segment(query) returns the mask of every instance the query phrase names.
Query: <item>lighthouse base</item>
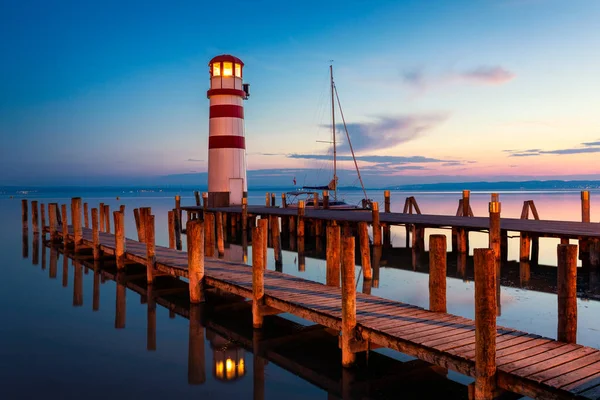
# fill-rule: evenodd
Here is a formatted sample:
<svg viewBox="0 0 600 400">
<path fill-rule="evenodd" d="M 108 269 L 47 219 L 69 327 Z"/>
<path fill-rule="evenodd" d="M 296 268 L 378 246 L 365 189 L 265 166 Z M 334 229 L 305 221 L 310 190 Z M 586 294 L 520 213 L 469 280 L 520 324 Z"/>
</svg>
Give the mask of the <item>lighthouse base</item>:
<svg viewBox="0 0 600 400">
<path fill-rule="evenodd" d="M 208 195 L 208 207 L 226 207 L 230 205 L 230 192 L 209 192 Z"/>
</svg>

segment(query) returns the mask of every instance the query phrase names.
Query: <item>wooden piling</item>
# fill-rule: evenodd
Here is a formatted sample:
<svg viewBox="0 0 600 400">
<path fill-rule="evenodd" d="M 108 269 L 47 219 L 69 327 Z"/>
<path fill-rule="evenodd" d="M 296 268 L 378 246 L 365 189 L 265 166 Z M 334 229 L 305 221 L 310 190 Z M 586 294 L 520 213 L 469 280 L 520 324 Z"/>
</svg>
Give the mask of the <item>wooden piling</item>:
<svg viewBox="0 0 600 400">
<path fill-rule="evenodd" d="M 500 221 L 501 205 L 498 201 L 493 201 L 489 203 L 489 248 L 494 251 L 495 262 L 496 272 L 497 276 L 500 276 L 501 268 L 501 234 Z"/>
<path fill-rule="evenodd" d="M 531 239 L 529 235 L 525 232 L 521 232 L 520 235 L 520 249 L 519 256 L 520 262 L 529 262 L 530 260 Z"/>
<path fill-rule="evenodd" d="M 323 209 L 329 209 L 329 192 L 328 190 L 324 190 L 322 194 L 323 198 Z"/>
<path fill-rule="evenodd" d="M 125 234 L 124 217 L 124 213 L 118 211 L 113 212 L 115 235 L 115 254 L 117 269 L 120 270 L 125 268 Z"/>
<path fill-rule="evenodd" d="M 276 193 L 271 193 L 271 207 L 276 207 Z"/>
<path fill-rule="evenodd" d="M 71 199 L 71 211 L 72 217 L 71 217 L 74 235 L 74 252 L 78 253 L 83 242 L 83 230 L 81 218 L 82 211 L 81 210 L 82 199 L 80 197 L 76 197 Z"/>
<path fill-rule="evenodd" d="M 169 211 L 168 212 L 168 229 L 169 243 L 169 247 L 170 249 L 174 249 L 176 248 L 175 241 L 175 213 L 173 210 Z M 188 241 L 189 239 L 189 231 L 188 233 Z"/>
<path fill-rule="evenodd" d="M 341 348 L 342 352 L 342 367 L 352 367 L 356 360 L 356 355 L 350 347 L 355 336 L 356 320 L 356 301 L 355 278 L 355 240 L 353 236 L 348 235 L 346 231 L 342 238 L 342 306 L 342 344 Z"/>
<path fill-rule="evenodd" d="M 462 201 L 462 205 L 463 211 L 462 209 L 463 216 L 468 217 L 470 214 L 470 191 L 468 190 L 463 190 L 462 193 L 463 196 Z"/>
<path fill-rule="evenodd" d="M 372 280 L 372 273 L 370 256 L 371 258 L 370 250 L 370 246 L 368 232 L 368 227 L 366 222 L 360 222 L 358 223 L 361 258 L 361 264 L 363 272 L 363 276 L 365 280 Z"/>
<path fill-rule="evenodd" d="M 382 238 L 381 227 L 380 222 L 379 207 L 377 202 L 372 202 L 372 217 L 373 239 L 373 246 L 382 246 Z"/>
<path fill-rule="evenodd" d="M 48 205 L 49 221 L 50 241 L 54 242 L 55 241 L 56 241 L 58 237 L 58 233 L 57 231 L 58 227 L 57 216 L 57 207 L 58 207 L 57 203 L 51 203 Z"/>
<path fill-rule="evenodd" d="M 215 243 L 215 218 L 213 213 L 205 212 L 204 215 L 204 225 L 205 233 L 204 237 L 205 247 L 205 257 L 214 257 Z"/>
<path fill-rule="evenodd" d="M 282 252 L 280 230 L 279 217 L 274 214 L 271 218 L 271 241 L 273 249 L 275 263 L 276 269 L 280 269 L 282 266 Z"/>
<path fill-rule="evenodd" d="M 69 239 L 68 235 L 69 233 L 68 225 L 67 208 L 66 204 L 61 204 L 61 209 L 63 217 L 62 226 L 62 232 L 63 246 L 65 247 L 68 245 Z"/>
<path fill-rule="evenodd" d="M 476 337 L 475 350 L 475 370 L 474 399 L 492 399 L 496 390 L 496 280 L 495 255 L 493 249 L 474 249 L 475 275 L 475 333 Z"/>
<path fill-rule="evenodd" d="M 216 212 L 215 216 L 216 218 L 216 227 L 217 241 L 218 257 L 221 258 L 224 256 L 224 239 L 223 220 L 223 216 L 222 212 Z"/>
<path fill-rule="evenodd" d="M 319 196 L 318 192 L 313 192 L 313 208 L 318 210 L 319 208 Z"/>
<path fill-rule="evenodd" d="M 177 217 L 179 220 L 179 229 L 181 232 L 182 228 L 182 216 L 181 203 L 181 199 L 180 195 L 176 195 L 175 198 L 175 208 L 177 213 Z"/>
<path fill-rule="evenodd" d="M 46 211 L 45 204 L 41 203 L 40 206 L 41 227 L 42 238 L 44 239 L 45 237 L 44 230 L 46 227 Z"/>
<path fill-rule="evenodd" d="M 247 232 L 248 228 L 248 206 L 247 202 L 248 198 L 244 197 L 242 199 L 242 230 L 243 232 Z"/>
<path fill-rule="evenodd" d="M 99 228 L 100 232 L 105 232 L 105 219 L 104 214 L 105 212 L 104 203 L 99 203 L 99 208 L 98 206 L 99 212 Z"/>
<path fill-rule="evenodd" d="M 268 191 L 265 195 L 265 205 L 266 207 L 270 207 L 271 205 L 270 197 L 270 193 Z"/>
<path fill-rule="evenodd" d="M 200 196 L 199 191 L 194 191 L 195 202 L 196 206 L 200 206 L 201 204 Z"/>
<path fill-rule="evenodd" d="M 458 252 L 462 254 L 467 254 L 468 252 L 468 231 L 463 228 L 459 228 L 461 229 L 457 229 Z"/>
<path fill-rule="evenodd" d="M 91 212 L 92 218 L 92 226 L 93 248 L 93 260 L 99 260 L 101 256 L 100 244 L 99 233 L 99 222 L 98 209 L 92 208 Z"/>
<path fill-rule="evenodd" d="M 341 269 L 340 255 L 341 235 L 340 226 L 335 225 L 326 227 L 327 234 L 326 235 L 327 244 L 326 242 L 326 284 L 329 286 L 340 287 L 340 267 Z"/>
<path fill-rule="evenodd" d="M 154 271 L 156 262 L 155 247 L 155 216 L 150 214 L 149 214 L 145 216 L 146 218 L 144 224 L 145 231 L 146 247 L 146 257 L 147 279 L 147 284 L 152 284 L 154 279 Z"/>
<path fill-rule="evenodd" d="M 391 211 L 391 199 L 390 190 L 385 190 L 384 193 L 384 212 L 386 213 L 390 213 Z"/>
<path fill-rule="evenodd" d="M 305 231 L 304 214 L 305 216 L 305 204 L 303 200 L 299 200 L 298 202 L 298 206 L 297 213 L 298 211 L 297 222 L 297 236 L 300 237 L 304 237 Z"/>
<path fill-rule="evenodd" d="M 263 322 L 263 316 L 261 310 L 264 300 L 264 271 L 266 268 L 266 250 L 263 244 L 267 233 L 266 224 L 262 223 L 252 231 L 252 276 L 253 298 L 252 304 L 253 326 L 255 328 L 262 328 Z"/>
<path fill-rule="evenodd" d="M 140 209 L 136 208 L 133 210 L 134 214 L 134 218 L 138 237 L 138 241 L 144 243 L 145 241 L 145 237 L 144 239 L 145 232 L 142 228 L 141 217 L 141 213 Z"/>
<path fill-rule="evenodd" d="M 588 191 L 581 191 L 581 204 L 582 222 L 589 223 L 591 219 L 590 218 L 590 192 Z"/>
<path fill-rule="evenodd" d="M 89 218 L 88 203 L 86 202 L 84 203 L 83 204 L 84 222 L 84 226 L 85 228 L 89 228 Z"/>
<path fill-rule="evenodd" d="M 61 211 L 60 206 L 59 208 L 57 203 L 56 213 L 57 225 L 57 226 L 61 226 L 62 224 Z"/>
<path fill-rule="evenodd" d="M 32 229 L 34 234 L 38 234 L 39 232 L 39 224 L 38 205 L 38 201 L 33 200 L 32 202 L 31 200 L 31 207 L 32 225 Z"/>
<path fill-rule="evenodd" d="M 203 210 L 206 211 L 208 207 L 208 194 L 207 192 L 203 192 L 202 194 Z"/>
<path fill-rule="evenodd" d="M 111 233 L 110 215 L 110 206 L 106 204 L 104 206 L 105 227 L 105 232 L 107 233 Z"/>
<path fill-rule="evenodd" d="M 22 205 L 22 230 L 24 231 L 28 231 L 28 203 L 27 199 L 22 199 L 21 203 Z"/>
<path fill-rule="evenodd" d="M 429 256 L 430 260 L 429 275 L 429 308 L 431 311 L 445 313 L 447 312 L 446 303 L 446 282 L 447 260 L 447 244 L 445 235 L 430 235 L 429 242 Z"/>
<path fill-rule="evenodd" d="M 287 202 L 286 195 L 287 194 L 283 193 L 281 195 L 281 200 L 282 208 L 287 208 Z"/>
<path fill-rule="evenodd" d="M 174 224 L 175 244 L 175 248 L 178 250 L 182 250 L 182 240 L 181 236 L 182 232 L 182 228 L 181 209 L 179 209 L 179 211 L 177 208 L 173 209 L 174 217 Z"/>
<path fill-rule="evenodd" d="M 204 269 L 204 222 L 197 220 L 188 221 L 186 226 L 189 276 L 189 288 L 190 302 L 194 304 L 197 303 L 204 302 Z"/>
<path fill-rule="evenodd" d="M 558 263 L 557 278 L 558 314 L 558 327 L 557 340 L 569 343 L 576 343 L 577 333 L 577 245 L 567 245 L 559 244 L 557 248 Z"/>
</svg>

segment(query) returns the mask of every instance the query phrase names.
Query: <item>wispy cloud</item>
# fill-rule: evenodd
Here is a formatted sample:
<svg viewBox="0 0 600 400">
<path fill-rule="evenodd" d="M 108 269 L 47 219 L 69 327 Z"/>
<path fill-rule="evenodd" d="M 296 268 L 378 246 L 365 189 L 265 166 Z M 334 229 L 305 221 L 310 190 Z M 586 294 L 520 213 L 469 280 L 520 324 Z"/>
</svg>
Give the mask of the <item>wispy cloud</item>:
<svg viewBox="0 0 600 400">
<path fill-rule="evenodd" d="M 595 141 L 593 142 L 589 142 L 581 143 L 581 147 L 568 148 L 564 149 L 544 150 L 539 149 L 519 150 L 504 150 L 504 152 L 509 153 L 509 157 L 525 157 L 545 155 L 549 154 L 562 155 L 580 154 L 593 153 L 600 153 L 600 141 Z"/>
<path fill-rule="evenodd" d="M 448 118 L 448 115 L 443 113 L 431 113 L 433 114 L 415 115 L 408 115 L 392 117 L 378 117 L 374 122 L 352 123 L 346 125 L 349 133 L 354 150 L 358 152 L 392 148 L 398 145 L 415 139 L 424 135 L 438 126 Z M 343 125 L 337 125 L 340 139 L 339 151 L 342 153 L 349 153 L 350 149 L 346 140 L 343 134 Z"/>
<path fill-rule="evenodd" d="M 185 161 L 189 162 L 202 162 L 205 160 L 199 159 L 190 158 Z"/>
<path fill-rule="evenodd" d="M 450 84 L 459 84 L 464 83 L 486 85 L 497 85 L 507 83 L 515 78 L 516 74 L 499 65 L 483 65 L 460 71 L 449 71 L 437 74 L 427 74 L 424 68 L 419 67 L 406 70 L 401 73 L 401 77 L 406 84 L 414 88 L 422 90 L 438 86 L 442 86 Z"/>
</svg>

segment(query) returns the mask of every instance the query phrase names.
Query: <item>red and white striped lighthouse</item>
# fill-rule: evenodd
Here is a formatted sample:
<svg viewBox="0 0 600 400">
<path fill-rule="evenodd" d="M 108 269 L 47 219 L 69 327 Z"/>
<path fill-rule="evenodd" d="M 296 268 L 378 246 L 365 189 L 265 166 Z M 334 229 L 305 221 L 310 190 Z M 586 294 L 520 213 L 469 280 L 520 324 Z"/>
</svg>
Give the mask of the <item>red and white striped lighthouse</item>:
<svg viewBox="0 0 600 400">
<path fill-rule="evenodd" d="M 243 101 L 249 97 L 249 85 L 243 83 L 243 62 L 238 58 L 231 55 L 220 55 L 215 57 L 209 62 L 210 80 L 210 88 L 206 94 L 210 101 L 209 126 L 208 183 L 208 206 L 215 207 L 242 204 L 242 198 L 247 194 L 246 161 L 246 153 L 244 131 L 244 116 Z"/>
</svg>

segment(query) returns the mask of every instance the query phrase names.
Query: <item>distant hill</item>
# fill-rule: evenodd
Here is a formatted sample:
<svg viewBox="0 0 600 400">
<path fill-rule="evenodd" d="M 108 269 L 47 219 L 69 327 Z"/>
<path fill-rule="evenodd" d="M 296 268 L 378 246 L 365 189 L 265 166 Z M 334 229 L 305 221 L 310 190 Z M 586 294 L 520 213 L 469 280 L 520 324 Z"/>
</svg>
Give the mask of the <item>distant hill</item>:
<svg viewBox="0 0 600 400">
<path fill-rule="evenodd" d="M 557 180 L 541 181 L 537 180 L 523 181 L 511 182 L 507 181 L 501 182 L 462 182 L 421 184 L 399 185 L 387 187 L 383 189 L 396 190 L 423 191 L 450 191 L 461 190 L 484 191 L 496 190 L 500 191 L 523 190 L 589 190 L 600 189 L 600 181 L 594 180 L 569 181 Z"/>
</svg>

